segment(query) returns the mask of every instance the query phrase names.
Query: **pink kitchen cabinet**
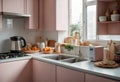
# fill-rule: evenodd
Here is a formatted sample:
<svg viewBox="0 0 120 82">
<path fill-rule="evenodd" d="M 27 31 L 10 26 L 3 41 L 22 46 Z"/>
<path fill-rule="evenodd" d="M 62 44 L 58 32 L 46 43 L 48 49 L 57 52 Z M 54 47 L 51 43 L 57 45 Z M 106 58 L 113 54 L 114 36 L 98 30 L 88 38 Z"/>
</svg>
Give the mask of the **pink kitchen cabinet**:
<svg viewBox="0 0 120 82">
<path fill-rule="evenodd" d="M 29 60 L 23 60 L 21 61 L 17 61 L 2 63 L 0 63 L 0 82 L 33 82 L 32 79 L 32 62 Z"/>
<path fill-rule="evenodd" d="M 27 1 L 26 4 L 27 8 L 26 6 L 26 14 L 32 15 L 30 17 L 25 19 L 25 27 L 29 29 L 38 29 L 38 22 L 39 16 L 38 15 L 39 9 L 38 11 L 38 6 L 39 2 L 38 4 L 39 0 L 25 0 Z"/>
<path fill-rule="evenodd" d="M 43 19 L 44 25 L 43 26 L 43 30 L 48 31 L 66 31 L 68 27 L 68 0 L 44 0 L 43 3 L 43 10 L 44 8 L 43 13 Z"/>
<path fill-rule="evenodd" d="M 0 0 L 0 32 L 2 28 L 2 14 L 1 16 L 2 8 L 2 0 Z"/>
<path fill-rule="evenodd" d="M 57 82 L 84 82 L 84 73 L 72 70 L 62 67 L 57 66 Z M 94 80 L 94 82 L 95 82 L 95 81 Z"/>
<path fill-rule="evenodd" d="M 85 74 L 85 82 L 119 82 L 117 81 L 116 81 L 104 78 L 97 76 L 89 74 Z"/>
<path fill-rule="evenodd" d="M 97 35 L 120 35 L 120 21 L 113 21 L 109 20 L 111 21 L 100 22 L 99 20 L 99 16 L 105 16 L 105 13 L 108 8 L 112 11 L 112 10 L 116 10 L 116 6 L 117 6 L 116 0 L 97 0 Z"/>
<path fill-rule="evenodd" d="M 33 82 L 56 82 L 56 66 L 53 64 L 46 63 L 38 60 L 33 60 Z"/>
<path fill-rule="evenodd" d="M 2 15 L 0 15 L 0 32 L 2 29 Z"/>
<path fill-rule="evenodd" d="M 25 5 L 26 7 L 25 0 L 2 0 L 3 4 L 3 12 L 9 12 L 14 13 L 25 14 L 25 7 L 26 9 Z"/>
<path fill-rule="evenodd" d="M 43 1 L 45 0 L 39 0 L 39 29 L 42 30 L 43 30 L 43 9 L 44 11 L 43 5 Z"/>
</svg>

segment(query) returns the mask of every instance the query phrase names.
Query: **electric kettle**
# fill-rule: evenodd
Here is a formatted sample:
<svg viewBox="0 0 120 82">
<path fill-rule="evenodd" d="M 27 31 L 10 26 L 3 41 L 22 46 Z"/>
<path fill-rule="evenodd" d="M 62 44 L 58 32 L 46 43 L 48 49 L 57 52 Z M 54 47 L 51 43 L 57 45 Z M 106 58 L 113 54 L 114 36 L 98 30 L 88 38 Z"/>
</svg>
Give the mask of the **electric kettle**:
<svg viewBox="0 0 120 82">
<path fill-rule="evenodd" d="M 12 36 L 14 37 L 10 37 L 11 43 L 11 52 L 13 53 L 17 53 L 21 52 L 21 49 L 26 46 L 26 42 L 24 38 L 19 36 Z"/>
</svg>

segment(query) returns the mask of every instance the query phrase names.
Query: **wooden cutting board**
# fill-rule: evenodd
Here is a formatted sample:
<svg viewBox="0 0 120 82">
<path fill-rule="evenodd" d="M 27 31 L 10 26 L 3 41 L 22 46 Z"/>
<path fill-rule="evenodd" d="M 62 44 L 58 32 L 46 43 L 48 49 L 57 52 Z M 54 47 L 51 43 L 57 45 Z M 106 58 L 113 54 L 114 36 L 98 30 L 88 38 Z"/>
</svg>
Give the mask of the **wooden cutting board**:
<svg viewBox="0 0 120 82">
<path fill-rule="evenodd" d="M 118 66 L 120 65 L 113 61 L 111 64 L 104 64 L 103 61 L 98 61 L 100 62 L 95 62 L 94 65 L 98 67 L 109 68 L 113 68 L 120 67 Z"/>
</svg>

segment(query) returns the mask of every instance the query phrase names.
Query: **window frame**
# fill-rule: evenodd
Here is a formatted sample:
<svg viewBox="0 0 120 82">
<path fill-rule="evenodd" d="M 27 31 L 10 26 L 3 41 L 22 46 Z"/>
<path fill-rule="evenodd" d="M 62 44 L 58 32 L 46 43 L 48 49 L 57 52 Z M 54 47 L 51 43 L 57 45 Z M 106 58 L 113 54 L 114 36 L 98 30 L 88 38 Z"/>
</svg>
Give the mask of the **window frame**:
<svg viewBox="0 0 120 82">
<path fill-rule="evenodd" d="M 87 40 L 87 8 L 88 6 L 97 5 L 97 1 L 96 0 L 92 1 L 83 0 L 83 10 L 82 8 L 83 14 L 82 12 L 83 18 L 83 22 L 82 20 L 83 26 L 83 40 Z M 71 9 L 70 11 L 71 7 L 71 0 L 67 1 L 69 2 L 68 9 L 69 7 L 68 14 L 69 12 L 68 16 L 69 14 L 68 19 L 68 23 L 70 27 L 71 21 L 70 23 L 71 19 L 71 15 L 70 17 Z M 96 27 L 96 39 L 94 40 L 97 40 L 98 39 L 97 34 L 97 24 Z M 68 34 L 70 37 L 70 28 L 68 28 Z M 97 17 L 97 12 L 96 15 Z M 96 9 L 97 9 L 97 8 L 96 7 Z"/>
<path fill-rule="evenodd" d="M 84 26 L 85 29 L 84 32 L 85 38 L 84 36 L 85 39 L 83 40 L 88 40 L 87 37 L 87 7 L 90 6 L 97 5 L 97 2 L 96 0 L 90 1 L 84 0 L 84 4 L 83 2 L 84 6 L 83 12 L 85 16 L 84 17 L 85 21 L 84 19 L 85 23 L 84 21 L 85 28 Z M 91 40 L 98 40 L 97 33 L 97 18 L 96 21 L 96 39 L 88 39 Z M 97 16 L 97 11 L 96 13 L 96 18 Z M 97 6 L 96 7 L 96 12 L 97 10 Z"/>
</svg>

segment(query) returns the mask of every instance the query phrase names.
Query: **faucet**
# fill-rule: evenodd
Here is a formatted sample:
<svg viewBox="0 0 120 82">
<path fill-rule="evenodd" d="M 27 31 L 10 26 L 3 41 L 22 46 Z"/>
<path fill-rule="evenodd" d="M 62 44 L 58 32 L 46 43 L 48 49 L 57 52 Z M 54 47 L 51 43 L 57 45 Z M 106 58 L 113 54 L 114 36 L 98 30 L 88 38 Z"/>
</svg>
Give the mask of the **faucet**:
<svg viewBox="0 0 120 82">
<path fill-rule="evenodd" d="M 80 45 L 79 48 L 79 54 L 76 56 L 78 56 L 75 60 L 76 62 L 80 60 L 84 60 L 84 59 L 80 50 Z"/>
</svg>

